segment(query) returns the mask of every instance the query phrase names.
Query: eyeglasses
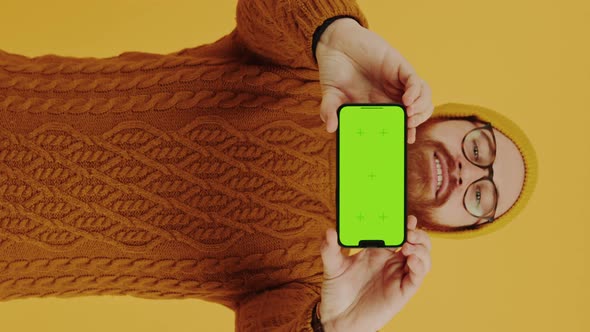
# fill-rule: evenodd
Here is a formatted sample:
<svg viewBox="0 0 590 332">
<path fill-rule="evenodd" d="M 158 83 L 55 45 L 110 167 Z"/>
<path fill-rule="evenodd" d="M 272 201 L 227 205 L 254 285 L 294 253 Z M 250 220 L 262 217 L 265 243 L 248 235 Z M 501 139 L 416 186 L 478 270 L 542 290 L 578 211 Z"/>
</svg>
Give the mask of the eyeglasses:
<svg viewBox="0 0 590 332">
<path fill-rule="evenodd" d="M 496 153 L 496 142 L 491 123 L 487 123 L 482 127 L 476 128 L 468 132 L 463 139 L 462 144 L 462 151 L 467 160 L 476 166 L 485 170 L 489 170 L 489 175 L 483 177 L 470 184 L 465 193 L 463 201 L 464 208 L 473 216 L 490 222 L 494 221 L 494 217 L 498 202 L 498 192 L 493 180 L 493 172 L 492 165 L 495 159 Z"/>
</svg>

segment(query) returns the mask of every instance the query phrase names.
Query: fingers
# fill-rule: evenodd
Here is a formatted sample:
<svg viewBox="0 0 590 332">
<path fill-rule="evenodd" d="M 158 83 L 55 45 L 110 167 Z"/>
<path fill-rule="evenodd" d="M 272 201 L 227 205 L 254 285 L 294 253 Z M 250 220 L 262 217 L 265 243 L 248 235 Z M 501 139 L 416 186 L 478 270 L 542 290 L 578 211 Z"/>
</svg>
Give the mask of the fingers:
<svg viewBox="0 0 590 332">
<path fill-rule="evenodd" d="M 424 96 L 420 96 L 419 100 L 415 104 L 410 107 L 414 115 L 409 116 L 407 124 L 408 128 L 414 128 L 426 121 L 432 114 L 434 109 L 430 97 Z"/>
<path fill-rule="evenodd" d="M 408 117 L 408 122 L 407 124 L 408 128 L 415 128 L 419 125 L 425 122 L 432 114 L 434 110 L 434 107 L 432 103 L 432 94 L 430 88 L 426 82 L 420 79 L 420 82 L 414 86 L 408 88 L 404 97 L 405 97 L 407 93 L 410 97 L 415 93 L 417 93 L 413 91 L 419 91 L 418 96 L 406 109 Z"/>
<path fill-rule="evenodd" d="M 412 73 L 409 77 L 406 83 L 405 93 L 403 94 L 402 99 L 403 104 L 407 107 L 413 104 L 416 100 L 421 94 L 422 88 L 421 80 L 422 81 L 416 73 Z"/>
<path fill-rule="evenodd" d="M 325 238 L 320 249 L 323 263 L 324 265 L 324 275 L 326 279 L 330 279 L 338 276 L 346 258 L 341 251 L 337 239 L 337 233 L 335 229 L 329 227 L 325 234 Z"/>
<path fill-rule="evenodd" d="M 408 291 L 410 285 L 414 289 L 420 284 L 425 276 L 431 270 L 431 258 L 430 253 L 432 246 L 430 239 L 427 233 L 422 230 L 416 229 L 417 225 L 417 220 L 415 216 L 411 215 L 408 216 L 407 229 L 408 229 L 406 242 L 402 247 L 401 253 L 407 257 L 406 264 L 408 273 L 404 278 L 402 284 Z"/>
<path fill-rule="evenodd" d="M 415 115 L 408 119 L 408 123 L 407 121 L 408 128 L 415 128 L 419 125 L 425 122 L 430 116 L 430 114 L 424 113 L 417 113 L 419 114 Z"/>
<path fill-rule="evenodd" d="M 333 88 L 325 90 L 322 99 L 320 110 L 320 117 L 325 124 L 326 122 L 326 129 L 330 134 L 336 131 L 338 127 L 338 120 L 337 111 L 340 106 L 346 102 L 345 96 L 339 91 Z"/>
<path fill-rule="evenodd" d="M 399 66 L 397 70 L 398 74 L 395 80 L 399 80 L 406 88 L 406 92 L 411 84 L 417 82 L 411 82 L 412 76 L 417 76 L 416 72 L 409 62 L 405 59 L 399 53 L 395 52 L 389 52 L 387 62 L 392 64 L 399 63 Z M 410 105 L 404 103 L 405 106 Z"/>
<path fill-rule="evenodd" d="M 413 215 L 409 215 L 408 217 L 407 224 L 407 228 L 410 230 L 414 230 L 417 226 L 417 218 Z"/>
<path fill-rule="evenodd" d="M 429 271 L 431 267 L 430 252 L 426 247 L 422 245 L 404 244 L 404 246 L 402 249 L 402 253 L 407 256 L 408 260 L 407 263 L 411 271 L 413 271 L 420 275 L 425 275 Z"/>
<path fill-rule="evenodd" d="M 412 115 L 408 115 L 408 127 L 412 128 L 416 127 L 428 119 L 432 115 L 434 108 L 431 98 L 426 96 L 420 96 L 418 101 L 410 107 L 407 113 Z"/>
<path fill-rule="evenodd" d="M 407 109 L 407 113 L 409 117 L 416 115 L 416 114 L 426 110 L 432 105 L 432 93 L 430 88 L 428 84 L 423 80 L 419 78 L 419 82 L 420 83 L 416 84 L 415 90 L 418 91 L 418 96 L 414 99 L 412 103 L 406 105 Z"/>
<path fill-rule="evenodd" d="M 402 253 L 407 257 L 406 264 L 408 271 L 407 275 L 403 279 L 402 285 L 406 290 L 410 286 L 414 286 L 411 288 L 415 288 L 421 284 L 424 278 L 431 268 L 431 259 L 430 252 L 425 245 L 417 245 L 406 243 L 402 248 Z"/>
<path fill-rule="evenodd" d="M 408 131 L 407 140 L 408 144 L 412 144 L 415 143 L 416 137 L 416 128 L 409 128 Z"/>
<path fill-rule="evenodd" d="M 407 242 L 413 245 L 419 245 L 423 246 L 429 251 L 431 250 L 432 246 L 430 239 L 426 232 L 422 230 L 409 230 L 407 236 Z"/>
</svg>

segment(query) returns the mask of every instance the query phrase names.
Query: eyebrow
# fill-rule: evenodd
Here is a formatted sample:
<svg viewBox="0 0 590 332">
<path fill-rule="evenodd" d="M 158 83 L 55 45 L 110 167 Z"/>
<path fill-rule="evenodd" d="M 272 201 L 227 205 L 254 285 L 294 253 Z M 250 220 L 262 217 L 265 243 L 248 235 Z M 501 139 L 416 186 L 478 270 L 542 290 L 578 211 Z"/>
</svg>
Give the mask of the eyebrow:
<svg viewBox="0 0 590 332">
<path fill-rule="evenodd" d="M 488 147 L 489 146 L 493 145 L 493 140 L 491 140 L 491 138 L 489 136 L 485 135 L 484 136 L 488 143 Z M 495 160 L 494 161 L 495 163 Z M 492 164 L 493 166 L 493 163 Z"/>
<path fill-rule="evenodd" d="M 472 120 L 468 121 L 471 122 L 474 126 L 473 130 L 474 129 L 479 128 L 486 124 L 476 124 L 475 121 L 470 121 Z M 485 135 L 485 139 L 486 139 L 490 146 L 494 143 L 493 142 L 487 135 Z M 482 122 L 480 121 L 479 121 L 477 122 Z M 493 131 L 493 128 L 492 129 Z"/>
</svg>

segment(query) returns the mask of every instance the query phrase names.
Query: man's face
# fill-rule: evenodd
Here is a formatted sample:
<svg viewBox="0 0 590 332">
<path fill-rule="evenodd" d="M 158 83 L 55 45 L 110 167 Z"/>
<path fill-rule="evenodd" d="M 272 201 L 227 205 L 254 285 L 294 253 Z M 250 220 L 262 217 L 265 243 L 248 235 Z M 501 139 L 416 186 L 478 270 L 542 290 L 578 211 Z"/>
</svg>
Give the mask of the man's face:
<svg viewBox="0 0 590 332">
<path fill-rule="evenodd" d="M 484 123 L 465 120 L 453 120 L 431 119 L 417 128 L 416 143 L 408 145 L 407 155 L 408 213 L 417 217 L 419 224 L 429 222 L 445 229 L 484 223 L 485 219 L 475 217 L 468 212 L 464 206 L 464 197 L 470 184 L 489 174 L 488 170 L 480 168 L 469 161 L 462 151 L 462 142 L 466 134 L 475 128 L 482 127 Z M 493 180 L 498 192 L 497 205 L 495 216 L 497 218 L 507 211 L 516 201 L 522 189 L 525 171 L 523 158 L 518 149 L 510 139 L 494 128 L 496 156 L 492 165 L 494 173 Z M 442 173 L 442 185 L 439 189 L 436 159 L 440 161 Z M 475 196 L 474 186 L 469 191 L 470 196 Z"/>
</svg>

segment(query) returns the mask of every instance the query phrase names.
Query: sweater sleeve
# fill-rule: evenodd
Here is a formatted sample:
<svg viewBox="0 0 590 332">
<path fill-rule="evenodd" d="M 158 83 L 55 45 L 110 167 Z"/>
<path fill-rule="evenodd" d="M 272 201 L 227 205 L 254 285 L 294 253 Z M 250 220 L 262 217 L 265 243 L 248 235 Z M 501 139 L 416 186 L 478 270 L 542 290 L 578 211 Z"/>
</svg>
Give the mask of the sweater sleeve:
<svg viewBox="0 0 590 332">
<path fill-rule="evenodd" d="M 321 292 L 321 286 L 313 284 L 307 284 L 296 282 L 292 282 L 281 287 L 252 294 L 241 301 L 236 311 L 236 332 L 292 331 L 314 332 L 311 325 L 313 306 L 319 301 Z"/>
<path fill-rule="evenodd" d="M 312 50 L 313 33 L 327 20 L 336 16 L 346 16 L 351 17 L 368 29 L 368 22 L 355 0 L 239 0 L 236 13 L 237 31 L 239 36 L 249 50 L 273 63 L 293 67 L 318 68 Z"/>
</svg>

